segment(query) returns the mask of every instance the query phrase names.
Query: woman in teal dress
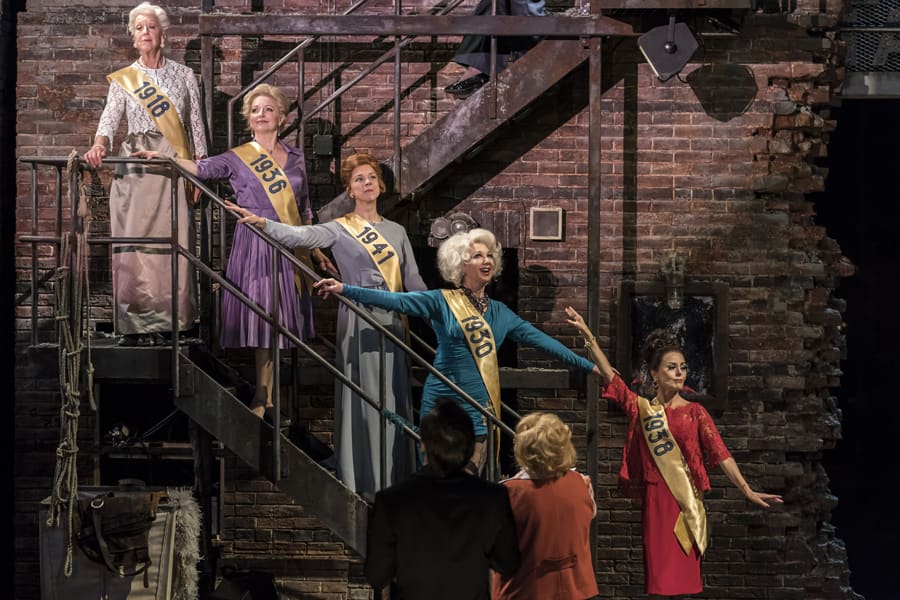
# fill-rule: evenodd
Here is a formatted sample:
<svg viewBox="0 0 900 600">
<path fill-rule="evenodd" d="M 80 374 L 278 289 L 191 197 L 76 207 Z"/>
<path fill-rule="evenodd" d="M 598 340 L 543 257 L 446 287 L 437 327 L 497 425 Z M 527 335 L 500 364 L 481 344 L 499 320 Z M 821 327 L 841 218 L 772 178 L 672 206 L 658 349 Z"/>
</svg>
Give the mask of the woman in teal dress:
<svg viewBox="0 0 900 600">
<path fill-rule="evenodd" d="M 396 293 L 343 284 L 333 279 L 324 279 L 316 284 L 320 294 L 337 293 L 360 303 L 419 317 L 430 321 L 438 341 L 434 367 L 486 408 L 499 415 L 499 379 L 496 364 L 496 350 L 506 339 L 542 350 L 572 367 L 599 374 L 597 367 L 587 359 L 576 354 L 517 315 L 503 303 L 488 298 L 484 289 L 499 273 L 501 247 L 492 233 L 482 228 L 456 234 L 444 242 L 438 250 L 438 264 L 442 277 L 457 289 Z M 434 376 L 428 375 L 423 389 L 421 414 L 429 413 L 439 398 L 457 398 L 457 394 Z M 479 439 L 471 467 L 480 470 L 484 463 L 487 428 L 484 417 L 477 409 L 458 398 L 461 405 L 472 418 Z"/>
</svg>

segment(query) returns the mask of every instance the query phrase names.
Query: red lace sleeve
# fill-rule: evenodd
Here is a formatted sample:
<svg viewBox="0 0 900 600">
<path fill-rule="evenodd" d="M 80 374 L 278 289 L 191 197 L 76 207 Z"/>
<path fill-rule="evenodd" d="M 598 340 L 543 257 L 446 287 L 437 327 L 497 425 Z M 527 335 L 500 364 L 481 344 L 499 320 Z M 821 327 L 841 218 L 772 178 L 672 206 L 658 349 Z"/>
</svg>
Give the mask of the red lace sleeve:
<svg viewBox="0 0 900 600">
<path fill-rule="evenodd" d="M 720 435 L 712 418 L 706 409 L 701 405 L 697 403 L 696 416 L 698 423 L 698 430 L 699 438 L 703 453 L 709 466 L 714 467 L 724 460 L 730 458 L 731 454 L 725 445 Z"/>
<path fill-rule="evenodd" d="M 631 390 L 627 386 L 620 376 L 616 374 L 610 383 L 604 384 L 601 390 L 601 397 L 616 404 L 622 410 L 630 416 L 637 411 L 637 395 Z"/>
</svg>

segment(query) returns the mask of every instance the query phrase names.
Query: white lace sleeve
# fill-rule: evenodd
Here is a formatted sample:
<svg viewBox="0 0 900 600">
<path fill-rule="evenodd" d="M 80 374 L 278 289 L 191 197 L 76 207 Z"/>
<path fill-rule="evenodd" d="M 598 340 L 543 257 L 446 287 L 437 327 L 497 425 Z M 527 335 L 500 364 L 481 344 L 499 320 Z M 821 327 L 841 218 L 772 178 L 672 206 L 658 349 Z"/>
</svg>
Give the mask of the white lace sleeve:
<svg viewBox="0 0 900 600">
<path fill-rule="evenodd" d="M 118 128 L 121 118 L 124 113 L 128 99 L 123 89 L 118 85 L 114 83 L 110 83 L 106 104 L 102 113 L 100 119 L 96 133 L 97 136 L 104 136 L 108 138 L 111 146 L 113 141 L 114 134 Z"/>
<path fill-rule="evenodd" d="M 198 84 L 195 76 L 192 71 L 187 77 L 188 104 L 190 127 L 192 134 L 195 155 L 203 157 L 207 156 L 207 149 L 204 124 L 202 118 L 201 104 Z"/>
</svg>

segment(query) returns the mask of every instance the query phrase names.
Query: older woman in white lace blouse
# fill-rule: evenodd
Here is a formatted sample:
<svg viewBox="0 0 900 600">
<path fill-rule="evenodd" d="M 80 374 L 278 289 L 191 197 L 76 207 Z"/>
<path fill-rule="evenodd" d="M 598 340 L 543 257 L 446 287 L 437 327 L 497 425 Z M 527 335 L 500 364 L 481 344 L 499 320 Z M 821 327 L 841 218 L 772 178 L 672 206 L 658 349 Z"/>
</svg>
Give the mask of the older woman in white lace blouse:
<svg viewBox="0 0 900 600">
<path fill-rule="evenodd" d="M 93 145 L 84 155 L 86 162 L 98 168 L 112 150 L 111 143 L 123 115 L 127 117 L 128 135 L 121 143 L 117 155 L 127 157 L 138 151 L 157 151 L 160 155 L 190 159 L 203 158 L 207 153 L 197 80 L 192 69 L 165 57 L 164 50 L 169 22 L 166 12 L 158 6 L 143 1 L 129 13 L 128 31 L 140 56 L 134 63 L 109 75 L 110 87 Z M 186 259 L 180 259 L 178 291 L 174 295 L 178 310 L 178 323 L 173 323 L 173 299 L 171 279 L 171 248 L 166 244 L 114 244 L 112 253 L 116 332 L 125 336 L 119 341 L 125 345 L 147 345 L 164 342 L 163 332 L 191 329 L 197 317 L 194 279 Z M 168 172 L 155 165 L 118 164 L 110 191 L 110 224 L 112 237 L 169 237 L 171 233 L 172 194 Z M 181 246 L 190 247 L 193 239 L 192 222 L 185 186 L 178 185 L 178 238 Z"/>
</svg>

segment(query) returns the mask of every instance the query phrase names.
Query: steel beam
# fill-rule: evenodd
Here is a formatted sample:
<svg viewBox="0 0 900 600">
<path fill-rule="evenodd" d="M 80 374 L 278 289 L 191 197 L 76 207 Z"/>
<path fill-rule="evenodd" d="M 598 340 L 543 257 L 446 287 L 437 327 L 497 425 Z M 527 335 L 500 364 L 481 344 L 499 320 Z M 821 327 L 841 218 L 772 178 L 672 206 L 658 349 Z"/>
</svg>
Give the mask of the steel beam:
<svg viewBox="0 0 900 600">
<path fill-rule="evenodd" d="M 537 18 L 522 16 L 475 16 L 420 15 L 408 16 L 384 15 L 239 15 L 213 14 L 199 16 L 199 34 L 204 35 L 346 35 L 376 36 L 411 35 L 421 36 L 474 34 L 479 35 L 567 37 L 635 36 L 631 25 L 603 16 L 568 17 L 552 16 Z"/>
</svg>

